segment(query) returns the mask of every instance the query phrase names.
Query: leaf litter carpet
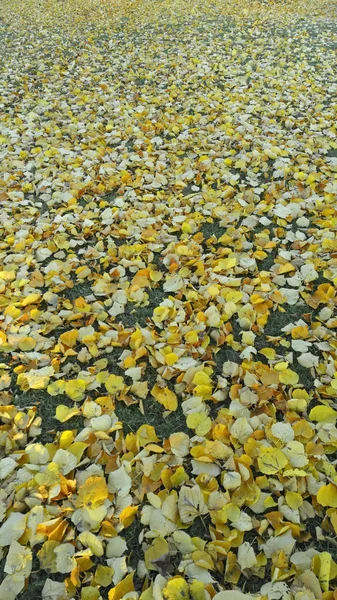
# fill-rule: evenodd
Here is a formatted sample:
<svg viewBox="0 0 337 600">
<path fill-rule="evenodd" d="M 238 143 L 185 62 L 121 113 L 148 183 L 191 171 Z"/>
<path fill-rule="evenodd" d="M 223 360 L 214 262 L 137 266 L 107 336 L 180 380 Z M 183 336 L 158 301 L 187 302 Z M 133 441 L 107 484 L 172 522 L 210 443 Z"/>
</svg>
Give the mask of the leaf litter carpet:
<svg viewBox="0 0 337 600">
<path fill-rule="evenodd" d="M 0 532 L 1 600 L 100 600 L 227 600 L 337 600 L 337 364 L 336 309 L 337 259 L 336 3 L 332 2 L 221 2 L 69 0 L 3 0 L 1 7 L 0 172 Z"/>
</svg>

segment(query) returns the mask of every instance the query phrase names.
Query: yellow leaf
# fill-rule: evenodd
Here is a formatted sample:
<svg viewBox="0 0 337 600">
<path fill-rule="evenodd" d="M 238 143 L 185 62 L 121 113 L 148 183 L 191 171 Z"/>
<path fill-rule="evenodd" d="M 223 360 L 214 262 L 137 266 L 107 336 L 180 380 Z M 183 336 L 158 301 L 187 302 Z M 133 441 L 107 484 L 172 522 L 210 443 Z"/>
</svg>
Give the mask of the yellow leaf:
<svg viewBox="0 0 337 600">
<path fill-rule="evenodd" d="M 186 581 L 182 577 L 178 576 L 173 578 L 168 581 L 166 587 L 162 591 L 163 596 L 165 600 L 187 600 L 189 597 L 189 587 Z"/>
<path fill-rule="evenodd" d="M 66 384 L 65 380 L 61 379 L 60 380 L 54 381 L 50 384 L 49 384 L 47 388 L 47 392 L 52 396 L 57 396 L 55 395 L 63 394 L 65 390 L 65 384 Z"/>
<path fill-rule="evenodd" d="M 330 407 L 322 405 L 318 405 L 311 410 L 309 414 L 309 420 L 316 421 L 320 423 L 335 423 L 337 418 L 337 411 Z"/>
<path fill-rule="evenodd" d="M 288 366 L 289 363 L 285 361 L 280 361 L 282 362 L 278 362 L 275 366 L 274 364 L 274 370 L 278 372 L 282 372 L 286 370 Z"/>
<path fill-rule="evenodd" d="M 305 477 L 307 476 L 307 472 L 302 469 L 296 468 L 292 469 L 288 469 L 283 472 L 284 477 Z"/>
<path fill-rule="evenodd" d="M 337 533 L 337 511 L 333 511 L 332 515 L 331 513 L 330 515 L 330 519 L 334 529 L 336 535 Z"/>
<path fill-rule="evenodd" d="M 0 280 L 8 282 L 13 281 L 17 278 L 16 277 L 15 271 L 0 271 Z"/>
<path fill-rule="evenodd" d="M 184 244 L 180 245 L 176 248 L 176 250 L 177 254 L 180 256 L 192 256 L 193 254 L 193 250 L 190 248 L 189 248 Z"/>
<path fill-rule="evenodd" d="M 198 333 L 194 331 L 190 331 L 185 334 L 185 339 L 188 344 L 194 344 L 198 342 Z"/>
<path fill-rule="evenodd" d="M 14 319 L 17 319 L 21 314 L 21 310 L 20 310 L 14 306 L 13 306 L 10 304 L 6 309 L 4 312 L 5 315 L 8 315 Z M 6 336 L 5 337 L 6 339 Z"/>
<path fill-rule="evenodd" d="M 150 584 L 152 585 L 143 592 L 141 594 L 139 598 L 139 600 L 154 600 L 153 591 L 153 583 Z"/>
<path fill-rule="evenodd" d="M 85 531 L 80 533 L 77 537 L 81 544 L 91 550 L 92 554 L 99 557 L 103 555 L 104 551 L 103 544 L 94 534 L 89 531 Z"/>
<path fill-rule="evenodd" d="M 74 432 L 70 430 L 66 430 L 61 433 L 59 441 L 60 448 L 65 449 L 66 449 L 73 443 L 74 439 Z"/>
<path fill-rule="evenodd" d="M 260 471 L 265 474 L 274 474 L 283 469 L 287 464 L 288 460 L 283 452 L 277 448 L 261 447 L 260 452 L 258 459 L 258 466 Z"/>
<path fill-rule="evenodd" d="M 29 295 L 21 302 L 21 306 L 25 307 L 31 304 L 34 304 L 40 301 L 42 297 L 42 295 L 37 293 L 33 293 Z"/>
<path fill-rule="evenodd" d="M 154 309 L 153 314 L 153 321 L 156 323 L 160 323 L 167 319 L 168 316 L 170 311 L 168 307 L 166 306 L 159 306 Z"/>
<path fill-rule="evenodd" d="M 215 297 L 219 295 L 220 291 L 220 290 L 219 286 L 215 285 L 212 285 L 207 288 L 207 290 L 208 294 L 212 297 Z"/>
<path fill-rule="evenodd" d="M 337 508 L 337 487 L 331 483 L 323 486 L 318 490 L 317 497 L 317 502 L 321 505 L 325 507 L 330 507 Z"/>
<path fill-rule="evenodd" d="M 111 583 L 114 572 L 112 567 L 102 565 L 98 565 L 98 566 L 95 573 L 94 579 L 95 583 L 101 586 L 106 587 L 110 585 Z"/>
<path fill-rule="evenodd" d="M 77 458 L 77 462 L 81 462 L 80 461 L 84 452 L 88 446 L 88 444 L 81 442 L 74 442 L 69 446 L 67 450 Z"/>
<path fill-rule="evenodd" d="M 286 500 L 288 505 L 291 509 L 296 510 L 303 504 L 303 499 L 301 495 L 299 493 L 291 491 L 287 491 L 286 494 Z"/>
<path fill-rule="evenodd" d="M 174 474 L 171 477 L 171 483 L 172 487 L 180 487 L 181 485 L 189 480 L 189 477 L 185 471 L 186 470 L 182 467 L 178 467 Z"/>
<path fill-rule="evenodd" d="M 198 371 L 194 376 L 193 380 L 193 384 L 198 385 L 209 385 L 211 381 L 211 379 L 209 375 L 204 371 Z"/>
<path fill-rule="evenodd" d="M 320 566 L 318 578 L 323 592 L 328 592 L 329 590 L 330 572 L 331 568 L 331 564 L 332 558 L 330 553 L 326 552 L 322 552 L 320 555 Z"/>
<path fill-rule="evenodd" d="M 136 329 L 136 331 L 132 333 L 132 334 L 130 337 L 130 345 L 131 349 L 137 350 L 140 346 L 143 338 L 142 332 L 138 329 Z"/>
<path fill-rule="evenodd" d="M 191 523 L 199 516 L 207 513 L 208 509 L 204 499 L 203 493 L 198 485 L 194 485 L 193 487 L 182 486 L 179 493 L 178 507 L 180 518 L 183 523 Z"/>
<path fill-rule="evenodd" d="M 95 403 L 99 405 L 101 408 L 103 413 L 111 414 L 113 411 L 115 407 L 115 405 L 111 397 L 109 396 L 102 396 L 95 399 Z"/>
<path fill-rule="evenodd" d="M 138 506 L 126 506 L 121 512 L 119 516 L 120 521 L 124 527 L 125 528 L 129 527 L 133 522 L 136 514 L 138 510 Z"/>
<path fill-rule="evenodd" d="M 186 421 L 187 425 L 190 429 L 194 429 L 197 435 L 203 436 L 207 434 L 210 430 L 212 425 L 212 422 L 205 412 L 200 412 L 196 413 L 192 413 L 188 415 Z"/>
<path fill-rule="evenodd" d="M 76 505 L 78 507 L 86 506 L 90 508 L 96 508 L 102 505 L 108 496 L 108 488 L 106 482 L 104 478 L 99 476 L 93 476 L 88 478 L 80 489 L 77 496 Z"/>
<path fill-rule="evenodd" d="M 307 339 L 305 338 L 309 337 L 309 330 L 307 325 L 303 325 L 305 326 L 299 326 L 295 327 L 291 330 L 291 334 L 292 338 L 296 340 L 299 339 Z"/>
<path fill-rule="evenodd" d="M 61 334 L 59 338 L 59 342 L 71 348 L 75 346 L 78 336 L 78 330 L 74 330 L 68 331 Z"/>
<path fill-rule="evenodd" d="M 129 573 L 120 583 L 109 591 L 108 600 L 120 600 L 127 594 L 134 591 L 133 578 L 133 573 Z"/>
<path fill-rule="evenodd" d="M 65 405 L 58 405 L 56 409 L 56 413 L 55 418 L 61 422 L 62 423 L 63 423 L 70 419 L 74 416 L 80 414 L 80 410 L 76 407 L 72 408 L 69 408 Z"/>
<path fill-rule="evenodd" d="M 221 592 L 220 592 L 213 597 L 213 600 L 252 600 L 252 596 L 243 593 L 235 590 L 229 590 Z"/>
<path fill-rule="evenodd" d="M 169 552 L 169 547 L 167 541 L 162 538 L 158 537 L 153 541 L 151 546 L 146 550 L 145 555 L 145 563 L 148 569 L 151 570 L 159 571 L 159 568 L 155 565 L 155 560 Z"/>
<path fill-rule="evenodd" d="M 225 292 L 225 298 L 227 302 L 235 303 L 235 304 L 241 301 L 243 297 L 243 293 L 241 291 L 235 290 L 230 290 L 230 289 Z"/>
<path fill-rule="evenodd" d="M 213 267 L 215 272 L 219 272 L 224 270 L 228 270 L 232 268 L 236 265 L 236 261 L 237 262 L 235 257 L 229 257 L 231 258 L 221 259 L 217 262 L 217 266 Z M 222 238 L 225 236 L 222 236 L 222 237 L 218 239 L 218 242 L 222 243 Z"/>
<path fill-rule="evenodd" d="M 277 506 L 277 504 L 273 498 L 272 496 L 267 496 L 264 501 L 264 505 L 266 509 L 276 506 Z"/>
<path fill-rule="evenodd" d="M 99 600 L 100 596 L 100 592 L 98 588 L 93 586 L 89 586 L 87 587 L 82 587 L 81 590 L 81 600 Z"/>
<path fill-rule="evenodd" d="M 251 303 L 255 305 L 256 304 L 260 304 L 266 301 L 265 300 L 265 299 L 258 294 L 256 293 L 255 293 L 251 295 L 250 299 Z"/>
<path fill-rule="evenodd" d="M 59 545 L 59 541 L 55 540 L 47 540 L 42 546 L 40 550 L 37 553 L 40 563 L 40 568 L 51 572 L 52 573 L 57 573 L 56 560 L 56 555 L 54 551 Z"/>
<path fill-rule="evenodd" d="M 17 380 L 17 385 L 21 387 L 25 391 L 29 389 L 46 389 L 51 375 L 53 371 L 52 367 L 45 367 L 37 371 L 33 369 L 26 373 L 19 373 Z"/>
<path fill-rule="evenodd" d="M 292 271 L 296 271 L 295 266 L 290 263 L 287 263 L 283 265 L 282 264 L 279 270 L 278 274 L 283 274 L 288 273 Z"/>
<path fill-rule="evenodd" d="M 213 389 L 211 385 L 198 385 L 193 389 L 193 394 L 200 397 L 204 399 L 209 399 L 212 394 Z"/>
<path fill-rule="evenodd" d="M 196 565 L 202 568 L 209 569 L 213 569 L 214 565 L 213 561 L 211 557 L 206 551 L 197 550 L 192 553 L 192 558 L 193 560 Z"/>
<path fill-rule="evenodd" d="M 268 359 L 270 360 L 274 360 L 275 358 L 276 353 L 275 349 L 266 347 L 260 350 L 259 353 L 263 355 Z"/>
<path fill-rule="evenodd" d="M 292 385 L 296 385 L 298 383 L 299 379 L 299 378 L 298 374 L 290 369 L 286 368 L 288 369 L 286 369 L 280 373 L 279 378 L 280 382 L 286 384 Z"/>
<path fill-rule="evenodd" d="M 172 366 L 175 362 L 177 362 L 179 358 L 177 354 L 173 352 L 172 352 L 165 355 L 165 361 L 168 366 Z"/>
<path fill-rule="evenodd" d="M 151 393 L 158 402 L 163 405 L 166 410 L 173 411 L 177 410 L 178 403 L 176 394 L 172 391 L 166 386 L 165 388 L 160 388 L 157 384 L 152 388 Z"/>
<path fill-rule="evenodd" d="M 19 342 L 19 346 L 20 350 L 25 351 L 31 351 L 36 345 L 36 340 L 29 336 L 24 336 Z"/>
<path fill-rule="evenodd" d="M 190 589 L 191 599 L 194 600 L 206 600 L 208 596 L 208 595 L 205 589 L 205 585 L 204 582 L 194 579 L 190 584 Z"/>
<path fill-rule="evenodd" d="M 116 394 L 117 392 L 122 390 L 124 387 L 124 380 L 122 376 L 117 376 L 113 374 L 112 374 L 106 379 L 105 384 L 105 386 L 107 391 L 112 394 Z"/>
<path fill-rule="evenodd" d="M 66 381 L 65 386 L 65 393 L 74 401 L 79 401 L 83 399 L 85 390 L 86 390 L 86 381 L 80 378 L 77 378 L 77 379 Z"/>
<path fill-rule="evenodd" d="M 187 222 L 184 222 L 182 225 L 182 232 L 185 233 L 191 233 L 192 231 L 191 225 Z"/>
<path fill-rule="evenodd" d="M 154 427 L 149 425 L 144 424 L 140 427 L 139 428 L 136 434 L 136 439 L 138 448 L 145 446 L 150 443 L 153 443 L 159 441 L 159 439 L 156 434 Z"/>
</svg>

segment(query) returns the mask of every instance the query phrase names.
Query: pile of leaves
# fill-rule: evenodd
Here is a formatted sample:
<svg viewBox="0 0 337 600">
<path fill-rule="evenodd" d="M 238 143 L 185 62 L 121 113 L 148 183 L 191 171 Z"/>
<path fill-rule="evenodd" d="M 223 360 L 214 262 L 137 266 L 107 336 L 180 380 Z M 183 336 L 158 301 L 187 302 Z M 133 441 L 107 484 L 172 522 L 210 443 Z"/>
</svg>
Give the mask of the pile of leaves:
<svg viewBox="0 0 337 600">
<path fill-rule="evenodd" d="M 0 173 L 0 520 L 1 600 L 72 600 L 245 600 L 337 600 L 337 310 L 337 131 L 336 6 L 334 2 L 187 2 L 183 0 L 62 0 L 3 0 L 1 10 Z"/>
</svg>

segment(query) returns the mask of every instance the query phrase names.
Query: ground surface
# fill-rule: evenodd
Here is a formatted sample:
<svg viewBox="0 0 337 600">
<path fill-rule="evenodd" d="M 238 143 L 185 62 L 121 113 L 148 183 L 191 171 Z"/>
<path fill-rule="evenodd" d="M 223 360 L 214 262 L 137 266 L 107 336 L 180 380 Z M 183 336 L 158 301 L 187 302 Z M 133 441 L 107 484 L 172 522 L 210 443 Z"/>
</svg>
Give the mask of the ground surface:
<svg viewBox="0 0 337 600">
<path fill-rule="evenodd" d="M 1 600 L 44 598 L 209 600 L 222 590 L 232 590 L 218 599 L 241 599 L 233 590 L 264 599 L 331 600 L 337 597 L 337 484 L 336 461 L 337 324 L 336 305 L 337 261 L 336 5 L 332 2 L 287 3 L 142 1 L 138 2 L 3 0 L 1 7 L 0 190 L 0 474 L 2 481 L 0 496 Z"/>
</svg>

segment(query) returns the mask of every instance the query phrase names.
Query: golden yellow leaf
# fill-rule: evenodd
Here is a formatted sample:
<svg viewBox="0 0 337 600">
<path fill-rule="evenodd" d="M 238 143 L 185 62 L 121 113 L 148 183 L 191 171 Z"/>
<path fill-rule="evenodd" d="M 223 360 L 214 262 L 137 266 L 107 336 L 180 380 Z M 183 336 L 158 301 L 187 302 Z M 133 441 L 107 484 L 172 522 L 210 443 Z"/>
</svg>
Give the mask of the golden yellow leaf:
<svg viewBox="0 0 337 600">
<path fill-rule="evenodd" d="M 288 273 L 292 271 L 295 271 L 296 269 L 294 265 L 290 263 L 286 263 L 286 264 L 280 266 L 280 268 L 278 272 L 278 274 L 283 274 Z"/>
<path fill-rule="evenodd" d="M 8 271 L 2 270 L 4 271 L 0 271 L 0 280 L 8 282 L 13 281 L 17 278 L 16 277 L 15 271 Z"/>
<path fill-rule="evenodd" d="M 158 402 L 163 405 L 166 410 L 173 411 L 177 410 L 178 403 L 176 394 L 172 391 L 166 386 L 165 388 L 160 388 L 157 384 L 151 389 L 151 393 Z"/>
<path fill-rule="evenodd" d="M 212 558 L 208 552 L 200 550 L 197 550 L 192 553 L 192 558 L 195 564 L 200 567 L 203 568 L 208 569 L 210 570 L 214 568 L 214 563 L 212 559 Z"/>
<path fill-rule="evenodd" d="M 307 339 L 305 338 L 309 337 L 309 330 L 307 325 L 303 325 L 295 327 L 291 330 L 291 335 L 293 339 L 297 340 L 298 339 Z"/>
<path fill-rule="evenodd" d="M 88 446 L 88 444 L 83 442 L 74 442 L 67 448 L 70 453 L 74 455 L 77 459 L 77 462 L 81 462 L 80 461 L 84 452 Z"/>
<path fill-rule="evenodd" d="M 37 293 L 33 293 L 29 295 L 21 302 L 21 306 L 25 307 L 31 304 L 34 304 L 40 301 L 42 297 L 42 295 Z"/>
<path fill-rule="evenodd" d="M 74 401 L 79 401 L 83 399 L 84 397 L 84 393 L 86 389 L 86 381 L 80 378 L 75 379 L 66 381 L 65 386 L 65 392 L 68 396 L 70 398 Z"/>
<path fill-rule="evenodd" d="M 337 488 L 334 484 L 330 483 L 323 486 L 318 490 L 317 497 L 317 502 L 325 507 L 330 507 L 337 508 Z"/>
<path fill-rule="evenodd" d="M 137 445 L 139 448 L 145 446 L 150 443 L 158 442 L 160 440 L 159 439 L 156 434 L 154 427 L 149 425 L 143 424 L 145 425 L 140 426 L 136 434 L 136 439 Z"/>
<path fill-rule="evenodd" d="M 288 462 L 288 460 L 284 453 L 280 450 L 276 448 L 262 447 L 260 449 L 260 453 L 258 457 L 258 465 L 259 469 L 262 473 L 270 475 L 276 473 L 285 468 Z"/>
<path fill-rule="evenodd" d="M 119 516 L 119 519 L 123 526 L 125 528 L 129 527 L 133 522 L 136 514 L 137 514 L 138 510 L 138 506 L 126 506 L 121 512 Z"/>
<path fill-rule="evenodd" d="M 330 575 L 332 558 L 330 552 L 323 552 L 319 554 L 320 562 L 320 567 L 318 577 L 323 592 L 328 592 L 329 590 Z"/>
<path fill-rule="evenodd" d="M 299 380 L 299 376 L 296 372 L 292 370 L 288 368 L 286 369 L 280 373 L 279 378 L 280 382 L 286 384 L 291 385 L 295 385 L 297 384 Z"/>
<path fill-rule="evenodd" d="M 92 476 L 87 479 L 83 485 L 79 490 L 78 495 L 76 501 L 76 506 L 79 507 L 86 506 L 92 508 L 96 508 L 102 505 L 108 496 L 108 488 L 106 482 L 104 478 L 99 476 Z"/>
<path fill-rule="evenodd" d="M 194 429 L 197 435 L 203 436 L 207 434 L 210 430 L 212 425 L 212 422 L 205 412 L 200 412 L 196 413 L 192 413 L 188 415 L 186 421 L 187 425 L 190 429 Z"/>
<path fill-rule="evenodd" d="M 20 350 L 25 351 L 31 351 L 36 345 L 36 340 L 34 339 L 30 336 L 24 336 L 19 342 L 19 346 Z"/>
<path fill-rule="evenodd" d="M 49 382 L 50 376 L 53 372 L 52 367 L 45 367 L 38 370 L 32 369 L 28 372 L 19 374 L 17 380 L 17 385 L 21 387 L 22 390 L 34 389 L 38 390 L 47 388 Z"/>
<path fill-rule="evenodd" d="M 130 573 L 119 583 L 114 588 L 110 590 L 108 596 L 108 600 L 121 600 L 127 594 L 134 590 L 133 579 L 133 573 Z"/>
<path fill-rule="evenodd" d="M 309 420 L 316 421 L 320 423 L 335 423 L 337 418 L 337 411 L 332 408 L 328 406 L 323 405 L 319 405 L 310 410 L 309 416 Z"/>
<path fill-rule="evenodd" d="M 301 495 L 299 493 L 291 491 L 287 491 L 286 494 L 286 501 L 288 505 L 291 509 L 296 510 L 303 504 L 303 499 Z"/>
<path fill-rule="evenodd" d="M 73 443 L 74 439 L 74 432 L 70 430 L 66 430 L 61 433 L 59 441 L 60 448 L 65 449 L 66 449 Z"/>
<path fill-rule="evenodd" d="M 208 385 L 211 383 L 211 379 L 209 375 L 204 371 L 198 371 L 194 376 L 193 380 L 193 384 L 198 385 Z"/>
<path fill-rule="evenodd" d="M 330 519 L 334 529 L 336 535 L 337 533 L 337 511 L 335 511 L 331 514 L 330 515 Z"/>
<path fill-rule="evenodd" d="M 54 381 L 48 385 L 47 390 L 48 393 L 52 396 L 58 395 L 64 393 L 66 384 L 65 380 L 61 379 Z"/>
<path fill-rule="evenodd" d="M 268 359 L 270 360 L 274 360 L 275 358 L 276 353 L 275 349 L 271 348 L 264 348 L 260 350 L 259 353 L 263 355 Z"/>
<path fill-rule="evenodd" d="M 189 588 L 188 584 L 180 575 L 169 580 L 166 585 L 162 591 L 163 596 L 165 600 L 185 600 L 189 598 Z"/>
<path fill-rule="evenodd" d="M 224 591 L 220 592 L 213 597 L 213 600 L 253 600 L 253 596 L 248 595 L 243 593 L 236 590 L 226 590 L 228 591 Z"/>
<path fill-rule="evenodd" d="M 59 338 L 59 342 L 69 347 L 69 348 L 73 348 L 75 346 L 78 336 L 78 330 L 74 329 L 75 330 L 68 331 L 61 334 Z"/>
<path fill-rule="evenodd" d="M 105 382 L 105 386 L 107 391 L 112 394 L 115 394 L 120 391 L 124 388 L 124 380 L 122 376 L 117 376 L 113 374 L 112 374 L 110 375 L 109 375 Z"/>
<path fill-rule="evenodd" d="M 56 413 L 55 418 L 62 423 L 63 423 L 75 416 L 79 414 L 80 414 L 80 410 L 76 407 L 70 408 L 65 405 L 58 405 L 56 409 Z"/>
<path fill-rule="evenodd" d="M 168 366 L 171 366 L 177 362 L 179 358 L 177 354 L 173 352 L 172 352 L 165 355 L 165 361 Z"/>
<path fill-rule="evenodd" d="M 280 372 L 286 371 L 287 368 L 289 363 L 285 361 L 281 361 L 274 365 L 274 369 L 275 371 Z"/>
<path fill-rule="evenodd" d="M 170 309 L 166 306 L 159 306 L 154 309 L 153 314 L 153 321 L 156 323 L 160 323 L 167 319 L 168 315 L 169 315 Z"/>
<path fill-rule="evenodd" d="M 91 531 L 85 531 L 78 534 L 77 538 L 82 545 L 90 549 L 93 555 L 99 557 L 103 555 L 104 551 L 103 544 Z"/>
</svg>

